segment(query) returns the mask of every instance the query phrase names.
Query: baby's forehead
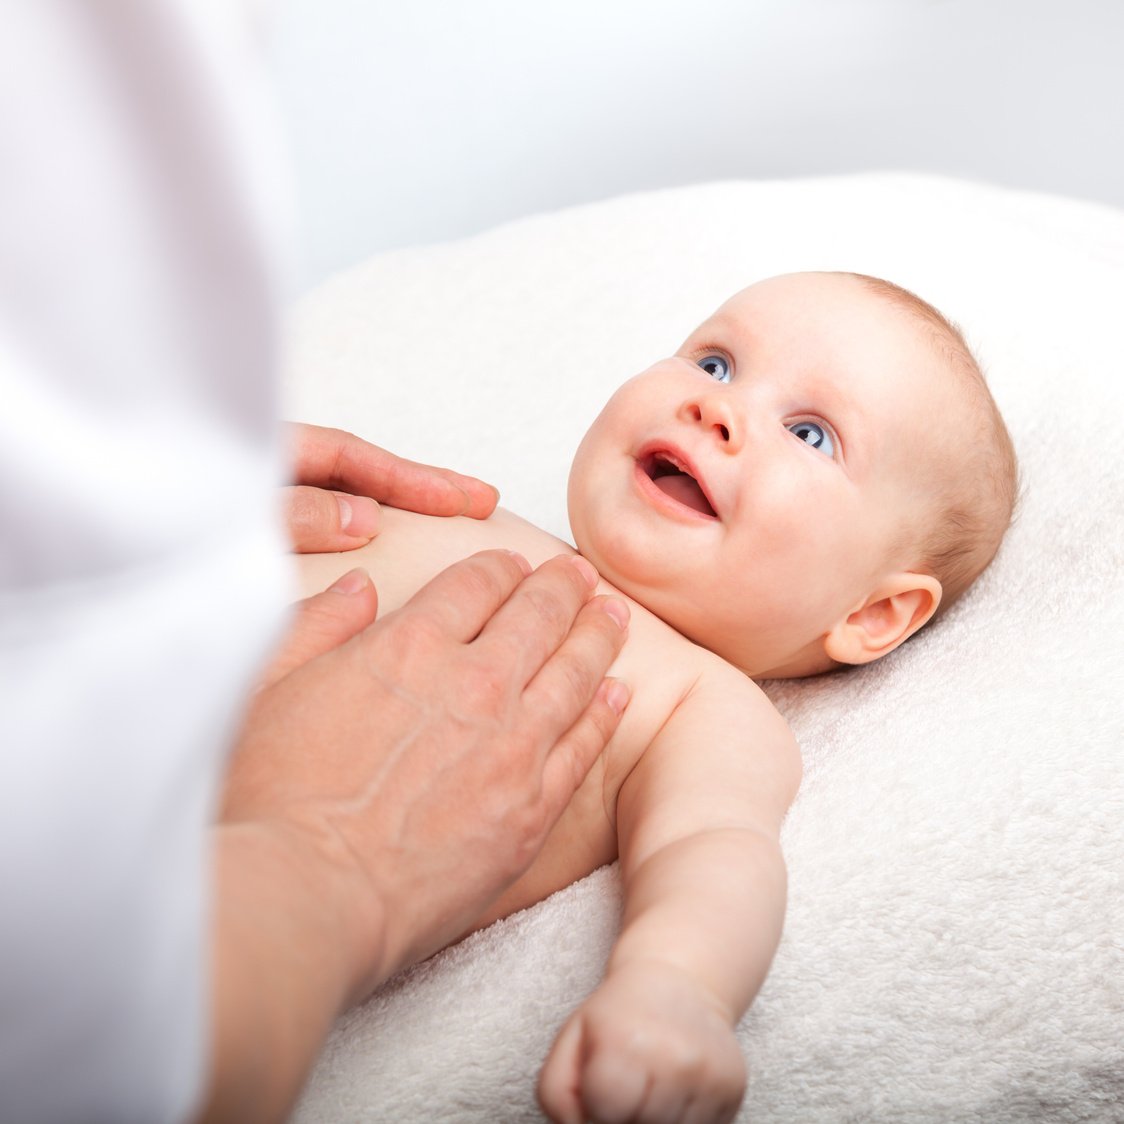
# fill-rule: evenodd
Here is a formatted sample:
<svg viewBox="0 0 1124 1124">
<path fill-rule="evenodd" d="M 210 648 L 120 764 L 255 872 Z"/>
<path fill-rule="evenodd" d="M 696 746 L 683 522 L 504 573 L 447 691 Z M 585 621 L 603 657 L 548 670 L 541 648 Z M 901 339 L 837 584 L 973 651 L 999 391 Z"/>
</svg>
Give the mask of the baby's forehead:
<svg viewBox="0 0 1124 1124">
<path fill-rule="evenodd" d="M 736 340 L 752 344 L 776 343 L 810 349 L 820 347 L 822 360 L 830 360 L 836 351 L 841 356 L 861 354 L 866 344 L 896 345 L 907 350 L 919 348 L 939 366 L 979 374 L 979 368 L 959 330 L 934 307 L 904 288 L 882 279 L 860 274 L 807 272 L 779 275 L 753 284 L 733 294 L 690 334 L 689 340 L 713 330 L 732 332 Z"/>
<path fill-rule="evenodd" d="M 910 430 L 917 454 L 928 448 L 952 449 L 974 410 L 975 384 L 983 377 L 957 329 L 929 304 L 896 285 L 863 275 L 801 272 L 767 279 L 734 293 L 689 337 L 688 344 L 729 342 L 746 366 L 818 399 L 823 396 L 828 405 L 845 399 L 846 413 L 858 415 L 862 429 L 873 434 L 875 444 L 882 447 L 881 433 L 891 430 L 890 445 Z M 906 462 L 916 465 L 929 458 L 920 456 Z"/>
<path fill-rule="evenodd" d="M 683 344 L 684 350 L 706 344 L 720 344 L 744 351 L 744 357 L 801 357 L 819 366 L 826 376 L 831 374 L 836 360 L 845 367 L 849 358 L 859 361 L 874 347 L 908 349 L 926 345 L 932 333 L 929 327 L 878 293 L 868 289 L 850 275 L 810 274 L 783 275 L 753 284 L 732 295 L 694 329 Z"/>
<path fill-rule="evenodd" d="M 755 311 L 772 310 L 777 313 L 785 311 L 810 318 L 847 306 L 867 309 L 872 315 L 890 317 L 896 311 L 905 311 L 904 301 L 899 304 L 894 298 L 897 292 L 904 297 L 913 297 L 907 291 L 865 275 L 841 272 L 809 272 L 776 275 L 756 282 L 734 293 L 721 304 L 711 317 L 747 315 Z M 917 297 L 918 305 L 925 305 Z"/>
</svg>

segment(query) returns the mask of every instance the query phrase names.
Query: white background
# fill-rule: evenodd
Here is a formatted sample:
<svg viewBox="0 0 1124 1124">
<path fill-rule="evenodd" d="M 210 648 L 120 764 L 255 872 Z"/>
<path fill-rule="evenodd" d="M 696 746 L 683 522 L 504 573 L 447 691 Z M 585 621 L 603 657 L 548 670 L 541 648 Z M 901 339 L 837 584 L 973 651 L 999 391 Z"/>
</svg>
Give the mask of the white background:
<svg viewBox="0 0 1124 1124">
<path fill-rule="evenodd" d="M 380 250 L 465 236 L 514 217 L 627 192 L 709 180 L 897 168 L 927 170 L 1124 204 L 1124 0 L 535 0 L 280 0 L 276 14 L 274 52 L 280 99 L 293 153 L 298 195 L 297 291 Z"/>
</svg>

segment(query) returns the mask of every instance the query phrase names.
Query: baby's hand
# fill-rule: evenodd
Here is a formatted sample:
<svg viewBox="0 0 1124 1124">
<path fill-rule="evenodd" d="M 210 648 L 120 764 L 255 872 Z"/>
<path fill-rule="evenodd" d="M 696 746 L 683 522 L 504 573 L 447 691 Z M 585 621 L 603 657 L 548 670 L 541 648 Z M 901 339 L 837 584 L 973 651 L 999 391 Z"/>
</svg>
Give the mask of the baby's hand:
<svg viewBox="0 0 1124 1124">
<path fill-rule="evenodd" d="M 746 1080 L 745 1063 L 732 1029 L 715 1001 L 686 975 L 668 965 L 644 964 L 615 969 L 564 1026 L 546 1061 L 538 1083 L 538 1097 L 545 1112 L 558 1124 L 673 1121 L 689 1121 L 693 1124 L 732 1121 L 742 1100 Z"/>
</svg>

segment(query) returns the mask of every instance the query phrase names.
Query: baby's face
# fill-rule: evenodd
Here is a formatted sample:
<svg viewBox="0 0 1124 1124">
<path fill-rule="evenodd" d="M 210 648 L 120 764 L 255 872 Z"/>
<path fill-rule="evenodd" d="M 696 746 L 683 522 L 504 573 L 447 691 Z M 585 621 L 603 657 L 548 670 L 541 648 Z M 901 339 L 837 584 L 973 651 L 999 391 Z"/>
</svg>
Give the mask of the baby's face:
<svg viewBox="0 0 1124 1124">
<path fill-rule="evenodd" d="M 577 546 L 609 580 L 689 637 L 755 676 L 807 673 L 823 665 L 822 639 L 834 624 L 861 606 L 885 572 L 909 568 L 913 528 L 919 524 L 929 466 L 949 448 L 962 410 L 950 376 L 930 342 L 913 320 L 851 276 L 798 273 L 764 281 L 734 296 L 688 338 L 675 356 L 661 361 L 620 387 L 594 422 L 576 453 L 569 485 L 570 521 Z"/>
</svg>

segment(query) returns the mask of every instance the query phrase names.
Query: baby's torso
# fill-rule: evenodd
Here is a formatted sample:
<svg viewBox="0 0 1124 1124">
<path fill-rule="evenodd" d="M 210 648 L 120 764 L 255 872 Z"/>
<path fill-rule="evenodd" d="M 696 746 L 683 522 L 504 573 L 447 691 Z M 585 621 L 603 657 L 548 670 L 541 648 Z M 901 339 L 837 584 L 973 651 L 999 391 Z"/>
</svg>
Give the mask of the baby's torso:
<svg viewBox="0 0 1124 1124">
<path fill-rule="evenodd" d="M 665 721 L 698 677 L 706 663 L 718 658 L 698 648 L 634 601 L 602 581 L 600 591 L 623 597 L 631 611 L 628 641 L 610 672 L 628 682 L 633 695 L 617 732 L 569 804 L 531 869 L 477 922 L 476 928 L 529 906 L 614 859 L 617 854 L 615 807 L 620 786 Z M 574 553 L 573 547 L 501 508 L 487 520 L 433 518 L 384 507 L 380 535 L 367 546 L 348 553 L 297 556 L 300 594 L 307 597 L 327 587 L 339 576 L 358 565 L 368 570 L 378 590 L 380 618 L 405 603 L 419 588 L 451 564 L 478 551 L 498 547 L 519 551 L 535 566 L 560 553 Z"/>
</svg>

